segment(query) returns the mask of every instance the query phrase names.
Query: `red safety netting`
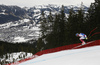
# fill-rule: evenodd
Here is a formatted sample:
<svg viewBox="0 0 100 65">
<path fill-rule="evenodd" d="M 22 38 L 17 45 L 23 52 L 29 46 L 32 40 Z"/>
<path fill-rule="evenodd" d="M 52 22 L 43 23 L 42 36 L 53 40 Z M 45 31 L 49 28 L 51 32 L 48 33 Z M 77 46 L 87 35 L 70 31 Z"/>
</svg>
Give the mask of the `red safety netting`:
<svg viewBox="0 0 100 65">
<path fill-rule="evenodd" d="M 64 50 L 75 49 L 83 48 L 87 47 L 100 45 L 100 40 L 96 40 L 96 41 L 87 42 L 87 44 L 83 45 L 80 44 L 82 43 L 73 44 L 59 47 L 45 50 L 43 50 L 39 52 L 38 52 L 31 57 L 27 58 L 23 60 L 21 60 L 17 62 L 9 64 L 5 64 L 8 65 L 18 65 L 18 64 L 26 61 L 29 60 L 33 59 L 44 54 L 46 54 L 60 51 Z"/>
</svg>

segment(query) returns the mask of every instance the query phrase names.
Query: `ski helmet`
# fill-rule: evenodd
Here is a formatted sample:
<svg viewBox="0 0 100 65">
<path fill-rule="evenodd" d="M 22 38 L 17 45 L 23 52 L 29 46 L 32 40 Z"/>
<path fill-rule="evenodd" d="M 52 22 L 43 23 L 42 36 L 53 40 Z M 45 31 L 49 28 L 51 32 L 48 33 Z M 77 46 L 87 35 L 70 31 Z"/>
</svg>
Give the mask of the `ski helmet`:
<svg viewBox="0 0 100 65">
<path fill-rule="evenodd" d="M 74 34 L 77 36 L 78 36 L 78 33 Z"/>
</svg>

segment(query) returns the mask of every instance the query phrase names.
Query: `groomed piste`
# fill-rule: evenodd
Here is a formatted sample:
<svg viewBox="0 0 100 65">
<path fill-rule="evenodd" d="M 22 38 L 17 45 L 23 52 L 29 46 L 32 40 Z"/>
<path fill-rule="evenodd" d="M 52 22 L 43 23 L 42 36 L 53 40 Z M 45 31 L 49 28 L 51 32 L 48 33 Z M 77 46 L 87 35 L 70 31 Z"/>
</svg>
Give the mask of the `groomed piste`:
<svg viewBox="0 0 100 65">
<path fill-rule="evenodd" d="M 88 43 L 84 45 L 80 45 L 82 44 L 80 43 L 69 45 L 64 46 L 51 49 L 41 51 L 37 53 L 31 57 L 25 59 L 14 63 L 8 64 L 5 65 L 100 65 L 100 61 L 99 63 L 100 57 L 100 52 L 99 54 L 100 50 L 100 40 L 94 40 L 96 41 L 86 42 Z"/>
</svg>

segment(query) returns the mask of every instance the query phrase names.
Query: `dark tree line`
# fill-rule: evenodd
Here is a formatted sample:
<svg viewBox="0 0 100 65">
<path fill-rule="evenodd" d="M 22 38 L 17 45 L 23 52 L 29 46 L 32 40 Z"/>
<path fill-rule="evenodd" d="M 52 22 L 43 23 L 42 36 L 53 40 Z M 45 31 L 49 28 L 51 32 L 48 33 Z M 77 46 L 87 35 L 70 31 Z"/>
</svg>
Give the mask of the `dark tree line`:
<svg viewBox="0 0 100 65">
<path fill-rule="evenodd" d="M 66 45 L 77 43 L 80 43 L 79 39 L 74 35 L 77 33 L 81 33 L 79 32 L 85 33 L 88 37 L 88 35 L 92 36 L 91 35 L 96 32 L 100 32 L 100 2 L 99 0 L 95 0 L 95 2 L 93 3 L 91 3 L 90 7 L 87 13 L 84 12 L 84 8 L 82 6 L 79 10 L 75 11 L 72 9 L 74 8 L 70 9 L 70 11 L 68 17 L 65 16 L 64 10 L 64 6 L 62 6 L 60 13 L 55 13 L 57 14 L 53 15 L 52 16 L 51 11 L 48 17 L 44 15 L 46 14 L 43 12 L 42 11 L 41 18 L 41 27 L 40 25 L 41 31 L 41 42 L 37 44 L 40 45 L 41 45 L 41 44 L 45 46 L 39 46 L 41 50 L 42 49 L 46 49 L 53 48 L 61 46 Z M 100 39 L 100 34 L 96 34 L 87 40 L 85 41 L 90 41 Z M 95 29 L 96 27 L 97 29 L 90 34 L 91 30 Z"/>
<path fill-rule="evenodd" d="M 14 53 L 19 52 L 24 52 L 31 53 L 35 54 L 36 52 L 37 51 L 35 45 L 36 47 L 35 43 L 36 45 L 36 42 L 32 44 L 26 43 L 14 43 L 16 44 L 12 43 L 11 43 L 0 41 L 0 56 L 1 56 L 8 53 L 12 53 L 16 52 Z"/>
</svg>

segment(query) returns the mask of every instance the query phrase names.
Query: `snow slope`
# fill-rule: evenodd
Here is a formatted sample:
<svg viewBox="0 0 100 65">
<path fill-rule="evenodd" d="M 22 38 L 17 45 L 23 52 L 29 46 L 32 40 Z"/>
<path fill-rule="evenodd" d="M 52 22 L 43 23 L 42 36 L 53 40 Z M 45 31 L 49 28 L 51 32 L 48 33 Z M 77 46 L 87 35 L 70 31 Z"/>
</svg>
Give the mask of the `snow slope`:
<svg viewBox="0 0 100 65">
<path fill-rule="evenodd" d="M 94 47 L 90 47 L 78 49 L 67 50 L 53 53 L 47 54 L 45 54 L 33 59 L 19 64 L 20 65 L 100 65 L 100 46 L 92 46 Z"/>
</svg>

